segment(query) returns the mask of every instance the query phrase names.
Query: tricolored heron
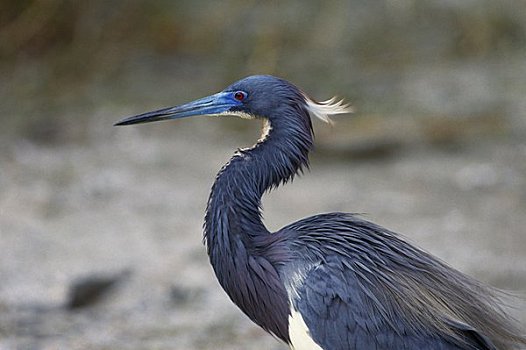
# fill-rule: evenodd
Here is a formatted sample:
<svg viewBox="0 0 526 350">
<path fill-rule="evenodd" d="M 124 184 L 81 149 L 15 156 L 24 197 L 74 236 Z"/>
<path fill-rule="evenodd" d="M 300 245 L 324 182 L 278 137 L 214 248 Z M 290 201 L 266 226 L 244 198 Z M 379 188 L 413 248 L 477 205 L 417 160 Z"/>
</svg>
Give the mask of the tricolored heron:
<svg viewBox="0 0 526 350">
<path fill-rule="evenodd" d="M 337 212 L 317 215 L 300 220 L 272 233 L 262 223 L 261 198 L 264 193 L 290 180 L 308 165 L 308 155 L 313 145 L 312 116 L 327 121 L 329 116 L 349 112 L 348 106 L 335 99 L 317 103 L 290 82 L 268 75 L 245 77 L 216 94 L 185 104 L 129 117 L 115 125 L 126 125 L 201 115 L 216 116 L 234 115 L 247 119 L 262 119 L 265 125 L 262 137 L 252 148 L 239 150 L 220 171 L 212 188 L 205 215 L 204 238 L 211 264 L 221 285 L 235 304 L 258 325 L 297 350 L 316 349 L 334 350 L 357 349 L 513 349 L 526 345 L 526 339 L 517 326 L 503 311 L 498 292 L 450 267 L 431 255 L 413 246 L 394 233 L 351 214 Z"/>
</svg>

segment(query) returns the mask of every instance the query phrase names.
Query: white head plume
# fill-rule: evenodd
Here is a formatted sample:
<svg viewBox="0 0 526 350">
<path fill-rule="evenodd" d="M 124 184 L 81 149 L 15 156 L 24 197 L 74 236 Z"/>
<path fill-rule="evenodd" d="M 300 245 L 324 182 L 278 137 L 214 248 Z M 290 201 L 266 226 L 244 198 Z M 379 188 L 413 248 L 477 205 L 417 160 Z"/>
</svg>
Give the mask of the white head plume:
<svg viewBox="0 0 526 350">
<path fill-rule="evenodd" d="M 335 96 L 329 99 L 324 101 L 318 102 L 305 95 L 306 105 L 311 117 L 315 117 L 327 123 L 332 124 L 332 120 L 330 118 L 331 115 L 341 114 L 352 113 L 353 111 L 352 107 L 342 99 L 338 100 Z"/>
</svg>

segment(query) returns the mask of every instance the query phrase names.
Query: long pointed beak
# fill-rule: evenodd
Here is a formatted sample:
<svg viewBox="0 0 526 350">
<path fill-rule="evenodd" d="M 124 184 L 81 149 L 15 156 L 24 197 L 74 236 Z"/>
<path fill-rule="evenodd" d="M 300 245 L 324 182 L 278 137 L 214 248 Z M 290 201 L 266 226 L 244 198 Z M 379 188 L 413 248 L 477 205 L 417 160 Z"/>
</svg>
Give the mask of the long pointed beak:
<svg viewBox="0 0 526 350">
<path fill-rule="evenodd" d="M 231 97 L 231 94 L 227 92 L 222 92 L 209 96 L 181 105 L 157 110 L 129 117 L 126 118 L 114 124 L 116 126 L 144 123 L 170 119 L 176 119 L 201 115 L 215 115 L 222 114 L 229 111 L 232 107 L 236 107 L 240 104 L 238 101 Z"/>
</svg>

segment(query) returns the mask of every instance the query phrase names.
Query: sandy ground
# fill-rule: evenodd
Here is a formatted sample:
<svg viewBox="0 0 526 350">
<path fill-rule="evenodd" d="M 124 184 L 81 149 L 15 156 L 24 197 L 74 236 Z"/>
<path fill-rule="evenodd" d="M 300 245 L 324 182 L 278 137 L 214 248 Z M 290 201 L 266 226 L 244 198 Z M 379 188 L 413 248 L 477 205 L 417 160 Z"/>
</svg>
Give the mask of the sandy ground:
<svg viewBox="0 0 526 350">
<path fill-rule="evenodd" d="M 209 127 L 202 121 L 142 127 L 111 128 L 108 121 L 94 118 L 93 139 L 79 144 L 45 146 L 23 141 L 13 142 L 0 156 L 0 349 L 285 349 L 282 345 L 252 324 L 228 299 L 213 276 L 201 239 L 201 225 L 208 192 L 217 171 L 237 147 L 246 145 L 248 138 L 236 131 L 219 128 L 215 122 Z M 501 140 L 469 143 L 448 151 L 416 146 L 384 157 L 358 159 L 331 156 L 331 135 L 341 132 L 336 128 L 318 138 L 323 146 L 313 155 L 311 172 L 264 198 L 266 223 L 273 229 L 305 216 L 319 212 L 344 211 L 363 213 L 369 219 L 405 235 L 411 241 L 440 257 L 457 268 L 497 287 L 526 292 L 526 142 L 514 140 Z M 80 279 L 92 276 L 119 275 L 128 271 L 109 296 L 89 307 L 70 310 L 66 308 L 70 286 Z M 513 313 L 526 323 L 526 304 L 516 301 Z"/>
</svg>

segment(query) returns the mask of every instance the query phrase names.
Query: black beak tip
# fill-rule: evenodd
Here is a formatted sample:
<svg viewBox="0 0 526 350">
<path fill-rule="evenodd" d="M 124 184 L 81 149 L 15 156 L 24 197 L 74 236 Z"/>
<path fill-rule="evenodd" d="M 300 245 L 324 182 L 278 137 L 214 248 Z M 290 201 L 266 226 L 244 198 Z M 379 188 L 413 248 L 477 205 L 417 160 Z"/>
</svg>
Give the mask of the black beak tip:
<svg viewBox="0 0 526 350">
<path fill-rule="evenodd" d="M 113 126 L 119 126 L 128 125 L 125 120 L 120 120 L 122 121 L 119 121 L 113 124 Z"/>
<path fill-rule="evenodd" d="M 135 124 L 149 122 L 147 121 L 150 121 L 145 118 L 140 118 L 140 116 L 131 116 L 133 117 L 128 117 L 121 120 L 115 123 L 113 126 L 122 126 Z"/>
<path fill-rule="evenodd" d="M 164 109 L 162 110 L 154 111 L 141 114 L 125 118 L 115 123 L 114 126 L 121 126 L 137 124 L 148 123 L 168 119 L 168 114 L 164 112 L 169 109 Z"/>
</svg>

